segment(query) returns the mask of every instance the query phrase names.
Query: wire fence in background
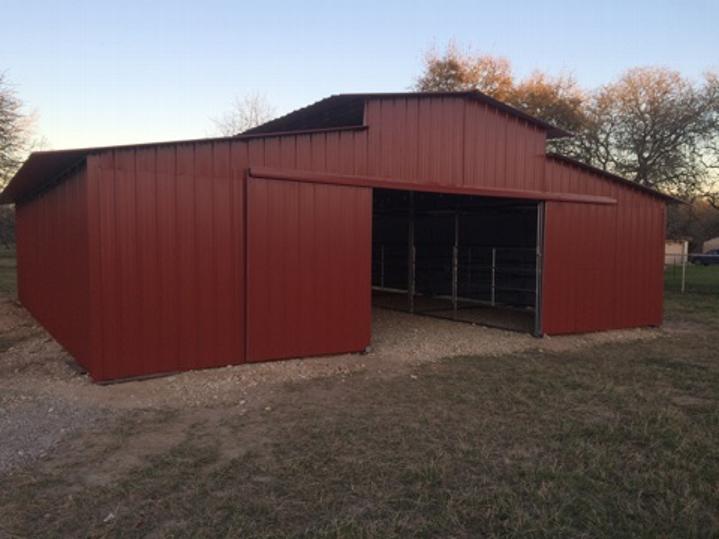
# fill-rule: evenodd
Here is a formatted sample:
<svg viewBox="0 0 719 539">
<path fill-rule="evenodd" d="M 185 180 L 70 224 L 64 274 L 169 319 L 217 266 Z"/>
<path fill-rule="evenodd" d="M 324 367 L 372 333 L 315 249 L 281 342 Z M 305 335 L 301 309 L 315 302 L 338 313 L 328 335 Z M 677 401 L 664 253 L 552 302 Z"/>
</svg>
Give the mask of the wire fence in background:
<svg viewBox="0 0 719 539">
<path fill-rule="evenodd" d="M 684 293 L 719 294 L 719 254 L 665 254 L 665 262 L 664 281 L 666 290 Z"/>
</svg>

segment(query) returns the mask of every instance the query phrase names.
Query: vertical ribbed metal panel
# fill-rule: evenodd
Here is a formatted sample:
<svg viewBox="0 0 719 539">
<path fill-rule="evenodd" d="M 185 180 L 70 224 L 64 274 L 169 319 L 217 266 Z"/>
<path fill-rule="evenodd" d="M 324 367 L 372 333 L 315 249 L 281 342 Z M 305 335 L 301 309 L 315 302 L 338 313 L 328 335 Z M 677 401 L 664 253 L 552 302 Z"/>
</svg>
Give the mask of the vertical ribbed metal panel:
<svg viewBox="0 0 719 539">
<path fill-rule="evenodd" d="M 21 302 L 31 313 L 63 346 L 81 364 L 88 369 L 93 369 L 93 344 L 88 338 L 91 319 L 88 280 L 87 173 L 84 167 L 73 172 L 58 185 L 28 202 L 16 204 L 16 223 L 18 274 L 18 295 Z"/>
<path fill-rule="evenodd" d="M 106 380 L 244 362 L 244 209 L 243 184 L 248 155 L 240 148 L 233 150 L 229 141 L 109 151 L 88 157 L 90 225 L 90 279 L 95 317 L 98 322 L 101 361 L 90 372 L 96 380 Z"/>
<path fill-rule="evenodd" d="M 402 181 L 461 187 L 474 186 L 537 190 L 542 190 L 545 133 L 536 127 L 481 103 L 457 98 L 400 97 L 392 99 L 369 99 L 365 114 L 369 126 L 367 168 L 369 175 Z"/>
<path fill-rule="evenodd" d="M 295 167 L 303 160 L 322 170 L 350 173 L 364 168 L 365 156 L 356 137 L 329 133 L 231 142 L 203 143 L 109 151 L 88 158 L 88 167 L 93 173 L 89 188 L 91 224 L 96 225 L 90 237 L 92 247 L 90 288 L 98 292 L 93 304 L 98 313 L 98 330 L 93 337 L 99 344 L 101 361 L 91 372 L 97 380 L 123 378 L 245 361 L 244 198 L 245 171 L 250 164 Z M 332 338 L 305 339 L 297 352 L 304 350 L 357 349 L 357 335 L 337 329 Z M 339 225 L 343 224 L 342 202 L 332 189 L 329 202 Z M 360 248 L 343 259 L 352 261 L 352 268 L 370 267 Z M 333 320 L 362 325 L 369 320 L 368 310 L 351 321 L 336 315 Z M 350 249 L 350 243 L 331 238 L 330 246 L 337 253 Z M 346 282 L 353 283 L 353 270 L 347 267 Z M 353 224 L 352 240 L 362 236 Z M 338 230 L 325 219 L 326 231 Z M 319 200 L 324 200 L 323 188 L 317 186 Z M 291 204 L 284 198 L 284 210 L 291 211 Z M 341 311 L 339 303 L 325 307 Z M 369 228 L 371 221 L 366 219 L 360 224 Z M 333 288 L 340 290 L 341 284 L 335 279 Z M 329 303 L 343 296 L 334 294 Z M 285 245 L 291 256 L 293 245 Z M 303 324 L 313 319 L 302 316 Z M 311 328 L 306 328 L 306 335 L 313 335 Z M 327 252 L 318 252 L 321 261 Z M 288 316 L 293 317 L 291 302 Z"/>
<path fill-rule="evenodd" d="M 369 343 L 371 320 L 371 189 L 364 188 L 258 179 L 252 178 L 248 184 L 247 245 L 248 361 L 253 361 L 357 351 L 363 350 Z"/>
<path fill-rule="evenodd" d="M 255 360 L 359 350 L 369 343 L 371 196 L 365 188 L 252 179 L 248 215 L 245 211 L 246 170 L 253 166 L 384 177 L 401 185 L 408 182 L 461 187 L 490 187 L 611 196 L 619 201 L 615 207 L 547 202 L 543 304 L 544 331 L 551 334 L 657 324 L 661 323 L 664 204 L 657 199 L 570 166 L 552 162 L 545 164 L 543 131 L 484 104 L 453 98 L 369 99 L 364 115 L 368 130 L 290 135 L 236 141 L 184 143 L 101 151 L 87 158 L 87 172 L 81 171 L 31 202 L 17 206 L 20 299 L 98 381 L 234 363 Z M 251 256 L 245 261 L 245 238 Z M 253 273 L 246 277 L 246 263 Z"/>
<path fill-rule="evenodd" d="M 555 191 L 606 195 L 618 199 L 615 206 L 546 202 L 543 289 L 543 331 L 548 334 L 577 333 L 621 328 L 660 325 L 662 321 L 664 228 L 665 224 L 665 204 L 659 200 L 629 187 L 620 186 L 578 168 L 548 161 L 546 177 L 549 187 Z"/>
</svg>

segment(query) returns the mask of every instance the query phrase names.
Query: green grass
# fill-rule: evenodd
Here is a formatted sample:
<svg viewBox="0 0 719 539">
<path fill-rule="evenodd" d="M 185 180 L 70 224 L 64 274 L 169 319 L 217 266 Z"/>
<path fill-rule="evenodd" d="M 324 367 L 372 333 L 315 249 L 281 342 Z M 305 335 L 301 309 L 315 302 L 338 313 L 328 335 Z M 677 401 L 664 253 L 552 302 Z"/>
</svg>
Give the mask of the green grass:
<svg viewBox="0 0 719 539">
<path fill-rule="evenodd" d="M 677 291 L 667 290 L 664 295 L 665 315 L 665 322 L 692 322 L 704 325 L 713 326 L 719 325 L 719 295 L 709 294 L 681 293 Z"/>
<path fill-rule="evenodd" d="M 705 266 L 692 264 L 688 264 L 686 270 L 686 290 L 690 292 L 719 294 L 719 265 Z M 682 270 L 681 266 L 668 266 L 665 270 L 665 290 L 680 291 L 681 287 Z"/>
<path fill-rule="evenodd" d="M 0 249 L 0 296 L 11 297 L 16 297 L 17 292 L 16 263 L 15 252 L 3 249 Z"/>
<path fill-rule="evenodd" d="M 388 379 L 369 373 L 288 384 L 263 407 L 242 415 L 232 408 L 217 409 L 192 422 L 171 450 L 150 457 L 103 485 L 82 485 L 98 463 L 116 459 L 103 440 L 114 427 L 105 425 L 51 461 L 10 479 L 0 491 L 0 532 L 21 535 L 123 536 L 360 537 L 420 537 L 527 536 L 550 537 L 656 536 L 709 537 L 719 534 L 719 361 L 716 350 L 719 327 L 717 298 L 679 294 L 667 297 L 669 323 L 682 322 L 682 330 L 653 340 L 617 343 L 560 354 L 536 351 L 493 358 L 464 357 L 421 367 Z M 148 432 L 159 434 L 178 418 L 139 413 L 121 425 L 119 451 Z"/>
</svg>

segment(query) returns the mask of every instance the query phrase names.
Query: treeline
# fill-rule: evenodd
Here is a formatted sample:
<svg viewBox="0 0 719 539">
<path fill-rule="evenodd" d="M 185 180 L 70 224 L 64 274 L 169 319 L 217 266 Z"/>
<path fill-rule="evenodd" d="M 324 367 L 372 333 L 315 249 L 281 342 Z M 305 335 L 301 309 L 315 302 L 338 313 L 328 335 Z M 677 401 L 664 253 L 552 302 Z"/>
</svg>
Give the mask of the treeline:
<svg viewBox="0 0 719 539">
<path fill-rule="evenodd" d="M 585 89 L 569 74 L 551 75 L 538 70 L 521 80 L 514 75 L 510 61 L 505 58 L 475 53 L 450 44 L 444 51 L 427 53 L 422 72 L 414 84 L 417 91 L 445 91 L 478 90 L 573 133 L 574 137 L 552 141 L 551 149 L 645 185 L 683 198 L 691 204 L 690 208 L 674 208 L 670 211 L 669 234 L 679 237 L 690 237 L 699 243 L 709 234 L 719 235 L 715 221 L 719 221 L 719 113 L 719 75 L 708 71 L 700 81 L 693 81 L 674 70 L 656 67 L 641 67 L 628 70 L 615 80 L 597 88 Z"/>
</svg>

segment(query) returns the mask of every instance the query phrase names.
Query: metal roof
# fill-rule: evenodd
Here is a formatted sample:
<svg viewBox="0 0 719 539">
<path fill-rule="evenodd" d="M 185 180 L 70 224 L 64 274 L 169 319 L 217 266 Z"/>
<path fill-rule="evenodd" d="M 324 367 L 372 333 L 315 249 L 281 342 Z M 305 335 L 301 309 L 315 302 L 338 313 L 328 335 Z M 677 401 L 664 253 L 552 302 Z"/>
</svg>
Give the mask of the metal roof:
<svg viewBox="0 0 719 539">
<path fill-rule="evenodd" d="M 0 194 L 0 204 L 9 204 L 32 196 L 39 189 L 48 187 L 63 178 L 68 172 L 81 164 L 89 151 L 83 149 L 72 150 L 33 152 Z"/>
<path fill-rule="evenodd" d="M 686 202 L 678 198 L 661 192 L 657 190 L 643 185 L 623 177 L 593 166 L 563 155 L 555 153 L 549 153 L 545 155 L 549 159 L 565 163 L 595 174 L 629 187 L 639 190 L 648 194 L 672 203 L 677 203 L 686 204 Z"/>
<path fill-rule="evenodd" d="M 546 131 L 548 139 L 571 136 L 571 134 L 545 121 L 528 114 L 478 91 L 463 91 L 461 92 L 420 92 L 340 94 L 331 96 L 256 127 L 245 131 L 237 136 L 250 134 L 267 133 L 278 131 L 290 131 L 298 129 L 325 128 L 358 125 L 362 125 L 366 101 L 374 99 L 413 98 L 458 98 L 478 101 L 514 117 L 518 118 Z"/>
<path fill-rule="evenodd" d="M 186 144 L 214 142 L 232 142 L 238 140 L 275 137 L 287 135 L 308 134 L 329 131 L 335 132 L 340 131 L 365 129 L 365 126 L 349 126 L 344 128 L 295 130 L 288 132 L 279 132 L 252 134 L 244 134 L 236 136 L 178 140 L 108 146 L 89 147 L 76 149 L 41 151 L 32 152 L 5 188 L 0 194 L 0 204 L 8 204 L 32 197 L 40 191 L 45 190 L 67 175 L 68 172 L 83 164 L 88 155 L 104 151 L 155 147 Z"/>
<path fill-rule="evenodd" d="M 33 152 L 0 195 L 0 204 L 6 204 L 30 198 L 58 182 L 71 170 L 83 164 L 87 155 L 102 151 L 168 145 L 175 145 L 199 142 L 228 141 L 306 133 L 355 129 L 364 129 L 364 105 L 368 99 L 382 99 L 422 97 L 456 97 L 480 101 L 546 130 L 548 137 L 568 136 L 567 133 L 479 92 L 443 92 L 425 93 L 410 92 L 406 93 L 375 93 L 335 95 L 235 136 L 100 147 L 52 151 Z M 684 203 L 682 200 L 581 162 L 559 154 L 547 154 L 547 158 L 567 163 L 672 203 Z"/>
</svg>

